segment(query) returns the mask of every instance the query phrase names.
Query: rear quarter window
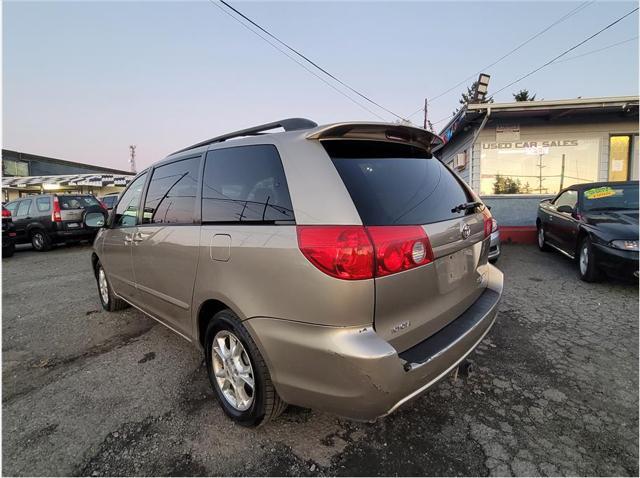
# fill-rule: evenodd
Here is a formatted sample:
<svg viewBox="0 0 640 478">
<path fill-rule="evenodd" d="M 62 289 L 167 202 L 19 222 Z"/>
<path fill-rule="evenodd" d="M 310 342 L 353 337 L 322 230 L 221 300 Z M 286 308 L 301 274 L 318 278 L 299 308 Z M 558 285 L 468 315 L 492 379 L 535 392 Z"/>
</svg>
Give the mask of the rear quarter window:
<svg viewBox="0 0 640 478">
<path fill-rule="evenodd" d="M 324 141 L 323 145 L 330 156 L 354 203 L 362 220 L 365 225 L 421 225 L 458 218 L 465 215 L 466 211 L 452 212 L 455 207 L 467 202 L 475 200 L 461 183 L 459 179 L 436 158 L 429 158 L 426 151 L 409 146 L 383 142 L 357 141 Z"/>
<path fill-rule="evenodd" d="M 98 206 L 99 203 L 95 197 L 91 196 L 70 196 L 58 196 L 59 203 L 61 210 L 76 209 L 83 209 L 90 206 Z"/>
<path fill-rule="evenodd" d="M 48 197 L 43 197 L 41 198 L 37 198 L 36 201 L 37 210 L 40 212 L 48 212 L 50 209 L 50 198 Z"/>
</svg>

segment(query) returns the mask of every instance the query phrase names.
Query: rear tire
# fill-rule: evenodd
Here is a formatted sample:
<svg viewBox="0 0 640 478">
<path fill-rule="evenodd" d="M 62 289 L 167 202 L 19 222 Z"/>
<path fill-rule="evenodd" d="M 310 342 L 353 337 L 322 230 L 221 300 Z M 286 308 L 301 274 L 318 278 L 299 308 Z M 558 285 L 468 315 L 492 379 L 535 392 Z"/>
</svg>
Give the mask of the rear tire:
<svg viewBox="0 0 640 478">
<path fill-rule="evenodd" d="M 547 245 L 546 241 L 545 232 L 543 227 L 542 224 L 538 224 L 537 227 L 537 242 L 538 246 L 541 251 L 546 252 L 550 251 L 550 247 Z"/>
<path fill-rule="evenodd" d="M 601 272 L 597 266 L 595 261 L 595 257 L 593 251 L 593 246 L 589 238 L 585 237 L 580 243 L 577 256 L 578 269 L 581 280 L 588 282 L 596 282 L 601 279 Z"/>
<path fill-rule="evenodd" d="M 36 229 L 31 232 L 31 241 L 33 249 L 39 252 L 44 252 L 50 250 L 52 246 L 52 242 L 50 237 L 45 231 L 40 229 Z"/>
<path fill-rule="evenodd" d="M 101 263 L 98 261 L 95 267 L 95 272 L 98 288 L 99 296 L 103 309 L 112 312 L 118 311 L 129 307 L 129 304 L 115 295 Z"/>
<path fill-rule="evenodd" d="M 288 405 L 277 394 L 265 361 L 248 331 L 232 311 L 226 308 L 213 316 L 206 329 L 204 345 L 208 376 L 217 399 L 226 415 L 241 425 L 249 427 L 257 427 L 262 426 L 282 413 Z M 228 354 L 226 360 L 222 356 L 231 352 L 233 339 L 239 341 L 241 348 L 237 358 Z M 239 376 L 250 377 L 250 380 L 238 379 Z M 234 397 L 246 398 L 244 402 L 240 400 L 236 401 Z M 253 388 L 248 384 L 253 382 Z M 240 369 L 241 373 L 236 372 Z"/>
</svg>

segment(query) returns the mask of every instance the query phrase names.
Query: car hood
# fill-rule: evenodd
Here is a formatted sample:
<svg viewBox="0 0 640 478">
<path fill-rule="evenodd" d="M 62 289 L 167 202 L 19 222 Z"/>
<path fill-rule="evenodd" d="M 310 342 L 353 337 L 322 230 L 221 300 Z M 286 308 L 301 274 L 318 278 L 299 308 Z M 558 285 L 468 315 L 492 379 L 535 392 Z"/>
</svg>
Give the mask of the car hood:
<svg viewBox="0 0 640 478">
<path fill-rule="evenodd" d="M 585 213 L 583 216 L 586 223 L 592 226 L 598 231 L 608 240 L 622 239 L 633 240 L 638 240 L 639 210 L 620 210 L 618 211 L 597 211 Z"/>
</svg>

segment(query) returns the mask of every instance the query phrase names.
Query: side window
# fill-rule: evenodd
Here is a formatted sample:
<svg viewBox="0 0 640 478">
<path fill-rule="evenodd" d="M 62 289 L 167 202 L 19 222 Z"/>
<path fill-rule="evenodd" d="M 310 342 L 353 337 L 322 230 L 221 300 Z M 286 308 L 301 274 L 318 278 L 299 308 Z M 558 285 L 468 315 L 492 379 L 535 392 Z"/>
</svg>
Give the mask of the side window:
<svg viewBox="0 0 640 478">
<path fill-rule="evenodd" d="M 113 227 L 130 227 L 136 225 L 139 205 L 142 192 L 144 186 L 147 173 L 144 173 L 132 182 L 128 188 L 123 194 L 117 206 L 113 220 Z"/>
<path fill-rule="evenodd" d="M 12 216 L 16 216 L 16 211 L 19 203 L 17 202 L 11 202 L 13 203 L 9 203 L 4 207 L 9 210 Z"/>
<path fill-rule="evenodd" d="M 50 199 L 51 198 L 47 197 L 36 198 L 36 202 L 37 210 L 40 212 L 48 212 L 50 209 Z"/>
<path fill-rule="evenodd" d="M 578 199 L 577 192 L 573 190 L 569 190 L 561 194 L 554 202 L 556 208 L 564 205 L 569 206 L 574 210 Z"/>
<path fill-rule="evenodd" d="M 31 199 L 27 199 L 20 202 L 18 207 L 17 210 L 16 216 L 20 217 L 28 215 L 29 211 L 32 201 Z"/>
<path fill-rule="evenodd" d="M 202 222 L 248 222 L 255 223 L 279 221 L 294 221 L 293 209 L 283 168 L 277 149 L 272 145 L 256 145 L 219 149 L 207 153 L 203 180 L 202 203 Z"/>
<path fill-rule="evenodd" d="M 195 209 L 201 157 L 196 157 L 179 161 L 156 168 L 153 172 L 146 197 L 143 212 L 143 224 L 191 224 L 195 222 L 194 213 Z"/>
</svg>

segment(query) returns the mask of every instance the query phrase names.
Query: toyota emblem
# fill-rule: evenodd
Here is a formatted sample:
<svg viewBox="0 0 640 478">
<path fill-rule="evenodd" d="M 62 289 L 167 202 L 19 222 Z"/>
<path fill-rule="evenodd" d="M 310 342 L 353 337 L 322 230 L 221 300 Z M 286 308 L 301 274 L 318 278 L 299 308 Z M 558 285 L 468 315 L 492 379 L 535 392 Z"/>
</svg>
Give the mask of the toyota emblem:
<svg viewBox="0 0 640 478">
<path fill-rule="evenodd" d="M 471 232 L 470 227 L 469 225 L 465 223 L 461 228 L 461 235 L 463 239 L 467 239 L 470 235 Z"/>
</svg>

